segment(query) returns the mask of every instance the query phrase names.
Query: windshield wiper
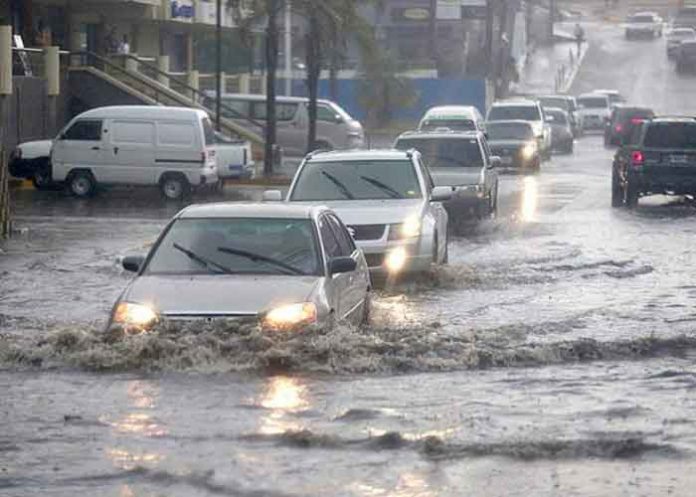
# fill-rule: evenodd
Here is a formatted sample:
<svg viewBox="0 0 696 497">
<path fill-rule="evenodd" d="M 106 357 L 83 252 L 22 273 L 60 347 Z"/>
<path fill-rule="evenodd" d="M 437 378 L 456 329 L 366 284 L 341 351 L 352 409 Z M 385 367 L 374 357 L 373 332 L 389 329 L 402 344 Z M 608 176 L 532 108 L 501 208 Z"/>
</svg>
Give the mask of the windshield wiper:
<svg viewBox="0 0 696 497">
<path fill-rule="evenodd" d="M 321 174 L 332 182 L 346 198 L 350 200 L 354 200 L 355 198 L 354 196 L 346 186 L 346 185 L 333 175 L 325 171 L 321 171 Z"/>
<path fill-rule="evenodd" d="M 222 272 L 226 274 L 234 274 L 232 270 L 229 268 L 216 262 L 206 258 L 182 246 L 177 243 L 173 243 L 173 247 L 183 253 L 192 260 L 198 263 L 203 266 L 211 272 L 217 273 Z M 214 269 L 217 268 L 217 271 Z"/>
<path fill-rule="evenodd" d="M 388 194 L 392 198 L 403 198 L 402 194 L 391 187 L 380 181 L 374 178 L 366 176 L 360 176 L 361 179 L 375 186 Z"/>
<path fill-rule="evenodd" d="M 247 258 L 255 262 L 262 262 L 283 269 L 291 274 L 302 275 L 307 275 L 304 271 L 276 259 L 246 251 L 238 249 L 226 247 L 218 247 L 217 250 L 224 253 L 235 255 Z"/>
</svg>

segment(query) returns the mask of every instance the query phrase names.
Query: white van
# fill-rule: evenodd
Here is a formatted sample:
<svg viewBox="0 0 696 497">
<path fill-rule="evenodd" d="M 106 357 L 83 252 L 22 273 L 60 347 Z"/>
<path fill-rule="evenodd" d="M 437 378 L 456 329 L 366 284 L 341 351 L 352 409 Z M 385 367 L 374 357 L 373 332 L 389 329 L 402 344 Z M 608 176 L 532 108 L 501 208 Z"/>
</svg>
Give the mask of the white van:
<svg viewBox="0 0 696 497">
<path fill-rule="evenodd" d="M 317 136 L 316 140 L 318 148 L 327 150 L 363 148 L 365 140 L 364 130 L 360 122 L 354 119 L 336 103 L 328 100 L 319 99 L 317 103 Z M 276 96 L 277 125 L 277 142 L 282 148 L 285 156 L 302 156 L 306 155 L 309 122 L 308 111 L 309 98 L 301 97 Z M 263 128 L 266 124 L 266 96 L 262 95 L 225 93 L 221 98 L 222 107 L 221 112 L 223 117 L 233 120 L 244 126 L 249 126 L 251 121 L 259 124 L 251 127 L 258 133 L 263 134 Z M 214 107 L 214 100 L 206 100 L 205 105 L 210 108 Z M 214 92 L 205 92 L 209 99 L 214 99 Z"/>
<path fill-rule="evenodd" d="M 175 107 L 141 106 L 113 106 L 94 109 L 78 115 L 62 130 L 54 141 L 51 151 L 52 179 L 57 182 L 64 182 L 72 194 L 78 197 L 86 197 L 93 194 L 98 184 L 147 185 L 158 185 L 163 195 L 169 199 L 178 199 L 185 195 L 190 188 L 218 183 L 217 167 L 214 148 L 215 140 L 214 130 L 207 114 L 203 110 Z"/>
</svg>

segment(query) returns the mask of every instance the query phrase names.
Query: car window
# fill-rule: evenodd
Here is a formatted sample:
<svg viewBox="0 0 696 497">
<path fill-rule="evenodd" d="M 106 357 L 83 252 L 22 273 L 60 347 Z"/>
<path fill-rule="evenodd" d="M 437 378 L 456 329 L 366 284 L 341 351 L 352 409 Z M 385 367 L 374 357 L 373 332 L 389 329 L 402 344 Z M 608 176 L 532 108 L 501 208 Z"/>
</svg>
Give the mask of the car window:
<svg viewBox="0 0 696 497">
<path fill-rule="evenodd" d="M 419 138 L 413 137 L 399 139 L 396 144 L 396 148 L 404 150 L 415 149 L 420 152 L 425 163 L 429 167 L 480 167 L 484 164 L 480 146 L 477 138 L 445 138 L 427 137 Z"/>
<path fill-rule="evenodd" d="M 246 101 L 227 98 L 222 97 L 222 104 L 221 113 L 223 117 L 230 118 L 248 118 L 250 115 L 250 102 Z M 213 107 L 214 102 L 209 107 Z"/>
<path fill-rule="evenodd" d="M 247 218 L 212 218 L 208 219 L 178 219 L 170 227 L 156 248 L 146 269 L 147 274 L 224 274 L 224 269 L 236 274 L 293 274 L 316 275 L 320 274 L 319 254 L 312 222 L 306 219 Z"/>
<path fill-rule="evenodd" d="M 341 256 L 345 256 L 348 257 L 352 255 L 355 249 L 354 243 L 347 229 L 339 219 L 332 215 L 325 216 L 333 230 L 339 246 Z"/>
<path fill-rule="evenodd" d="M 414 166 L 409 158 L 393 160 L 362 160 L 328 161 L 310 160 L 306 162 L 299 174 L 290 196 L 290 200 L 299 201 L 367 200 L 378 200 L 422 198 L 422 194 Z"/>
<path fill-rule="evenodd" d="M 438 128 L 446 128 L 457 131 L 469 131 L 476 130 L 476 124 L 472 119 L 466 118 L 439 118 L 435 117 L 424 120 L 420 127 L 422 131 L 434 130 Z"/>
<path fill-rule="evenodd" d="M 317 120 L 330 123 L 337 123 L 337 117 L 339 114 L 332 109 L 328 105 L 319 104 L 317 107 Z"/>
<path fill-rule="evenodd" d="M 64 133 L 63 139 L 67 140 L 84 141 L 100 141 L 102 133 L 102 120 L 78 120 Z"/>
<path fill-rule="evenodd" d="M 328 258 L 340 257 L 345 255 L 342 251 L 339 241 L 327 218 L 324 216 L 319 221 L 319 229 L 326 254 Z"/>
<path fill-rule="evenodd" d="M 215 132 L 211 122 L 209 118 L 203 118 L 202 123 L 204 134 L 205 145 L 210 146 L 216 144 L 217 141 L 215 136 Z"/>
<path fill-rule="evenodd" d="M 489 113 L 488 118 L 489 121 L 502 120 L 522 120 L 533 121 L 540 120 L 541 118 L 539 107 L 531 105 L 506 105 L 504 106 L 496 106 L 492 107 Z"/>
<path fill-rule="evenodd" d="M 487 127 L 487 131 L 489 140 L 531 140 L 534 136 L 532 126 L 527 123 L 490 123 Z"/>
<path fill-rule="evenodd" d="M 278 102 L 276 105 L 276 116 L 278 121 L 290 121 L 294 118 L 298 108 L 298 103 L 288 103 Z M 266 120 L 266 101 L 259 101 L 251 103 L 251 118 L 259 120 Z"/>
<path fill-rule="evenodd" d="M 605 108 L 609 107 L 608 98 L 599 96 L 600 97 L 581 97 L 576 100 L 580 108 Z"/>
<path fill-rule="evenodd" d="M 567 100 L 563 98 L 546 97 L 538 99 L 543 107 L 555 107 L 560 108 L 565 110 L 569 110 L 569 104 Z"/>
<path fill-rule="evenodd" d="M 696 123 L 654 123 L 649 126 L 645 134 L 644 143 L 644 147 L 655 148 L 696 149 Z"/>
</svg>

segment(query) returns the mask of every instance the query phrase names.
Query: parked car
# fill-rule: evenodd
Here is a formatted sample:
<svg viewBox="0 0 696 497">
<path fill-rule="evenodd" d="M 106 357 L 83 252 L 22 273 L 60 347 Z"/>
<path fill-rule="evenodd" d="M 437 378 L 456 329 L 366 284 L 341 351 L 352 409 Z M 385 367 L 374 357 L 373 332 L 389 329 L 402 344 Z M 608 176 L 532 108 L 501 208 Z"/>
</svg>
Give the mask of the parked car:
<svg viewBox="0 0 696 497">
<path fill-rule="evenodd" d="M 635 128 L 640 126 L 643 121 L 653 118 L 655 115 L 651 108 L 619 105 L 613 109 L 609 120 L 606 125 L 604 137 L 604 142 L 606 146 L 621 145 L 627 138 L 631 136 Z"/>
<path fill-rule="evenodd" d="M 331 101 L 319 99 L 317 111 L 317 148 L 326 150 L 362 148 L 365 142 L 365 137 L 362 125 L 337 104 Z M 309 98 L 278 96 L 276 100 L 277 124 L 277 141 L 286 156 L 304 156 L 307 151 L 308 128 L 309 124 L 308 106 Z M 257 132 L 262 134 L 266 119 L 266 96 L 246 94 L 223 94 L 221 98 L 223 117 L 234 120 L 245 126 L 249 126 Z M 253 126 L 248 120 L 256 121 L 259 126 Z M 206 101 L 207 107 L 212 107 L 212 102 Z M 209 97 L 213 96 L 213 92 L 208 92 Z"/>
<path fill-rule="evenodd" d="M 545 111 L 548 108 L 559 108 L 567 112 L 570 123 L 574 136 L 577 137 L 582 134 L 582 127 L 577 116 L 577 105 L 575 97 L 566 95 L 544 95 L 536 97 Z"/>
<path fill-rule="evenodd" d="M 248 179 L 253 177 L 255 172 L 255 163 L 253 159 L 251 143 L 249 141 L 230 138 L 216 131 L 214 148 L 219 179 Z"/>
<path fill-rule="evenodd" d="M 551 135 L 550 128 L 545 120 L 543 108 L 538 101 L 529 99 L 517 99 L 494 102 L 487 114 L 487 123 L 498 121 L 521 120 L 529 121 L 532 125 L 542 159 L 546 159 L 550 158 L 551 150 Z"/>
<path fill-rule="evenodd" d="M 451 224 L 458 225 L 473 214 L 477 219 L 484 219 L 495 215 L 497 211 L 498 181 L 496 167 L 500 166 L 500 158 L 492 156 L 484 135 L 479 131 L 437 131 L 426 131 L 406 132 L 399 136 L 394 145 L 395 149 L 406 150 L 414 149 L 420 152 L 436 186 L 451 187 L 453 191 L 452 198 L 444 204 Z"/>
<path fill-rule="evenodd" d="M 610 116 L 611 109 L 609 97 L 605 94 L 597 93 L 590 93 L 577 96 L 578 110 L 578 114 L 582 123 L 583 131 L 595 130 L 599 130 L 603 131 L 606 124 Z"/>
<path fill-rule="evenodd" d="M 553 151 L 568 153 L 573 153 L 574 147 L 574 137 L 570 122 L 569 114 L 565 110 L 558 108 L 545 108 L 546 119 L 551 128 L 551 147 Z"/>
<path fill-rule="evenodd" d="M 20 143 L 11 153 L 8 162 L 9 174 L 16 178 L 31 179 L 36 189 L 41 190 L 52 188 L 54 185 L 51 176 L 50 156 L 52 144 L 52 140 L 42 140 Z"/>
<path fill-rule="evenodd" d="M 641 37 L 647 37 L 652 38 L 661 37 L 663 32 L 663 27 L 664 21 L 660 16 L 653 12 L 641 12 L 630 15 L 626 18 L 625 29 L 625 35 L 626 39 L 631 39 Z"/>
<path fill-rule="evenodd" d="M 684 41 L 696 40 L 696 29 L 690 27 L 673 28 L 666 36 L 667 42 L 666 48 L 668 57 L 676 57 L 680 44 Z"/>
<path fill-rule="evenodd" d="M 676 61 L 676 71 L 680 73 L 694 72 L 696 69 L 696 40 L 689 40 L 681 43 L 677 52 Z"/>
<path fill-rule="evenodd" d="M 493 155 L 501 158 L 501 167 L 524 171 L 538 172 L 540 170 L 541 160 L 538 142 L 534 134 L 534 130 L 530 122 L 517 120 L 497 121 L 488 125 L 488 144 Z"/>
<path fill-rule="evenodd" d="M 485 122 L 483 117 L 477 108 L 473 106 L 438 106 L 428 110 L 421 119 L 418 126 L 418 131 L 431 131 L 440 128 L 446 128 L 457 131 L 477 131 L 485 132 Z"/>
<path fill-rule="evenodd" d="M 158 185 L 164 197 L 171 199 L 180 199 L 192 188 L 217 184 L 218 180 L 215 152 L 215 133 L 205 111 L 189 108 L 146 106 L 114 106 L 94 109 L 83 113 L 71 120 L 54 141 L 51 150 L 51 180 L 65 183 L 69 191 L 77 197 L 88 197 L 94 194 L 98 185 Z"/>
<path fill-rule="evenodd" d="M 370 271 L 376 275 L 394 276 L 406 272 L 420 272 L 428 270 L 432 264 L 445 264 L 448 258 L 447 213 L 442 204 L 453 196 L 450 187 L 436 187 L 418 151 L 370 150 L 366 151 L 341 151 L 313 153 L 304 159 L 295 175 L 286 198 L 287 203 L 318 203 L 331 207 L 349 228 L 357 244 L 364 252 Z M 267 200 L 281 200 L 280 191 L 269 191 L 263 196 Z"/>
<path fill-rule="evenodd" d="M 123 259 L 123 268 L 137 274 L 116 301 L 107 327 L 133 331 L 146 331 L 159 322 L 223 319 L 259 323 L 269 331 L 283 330 L 290 331 L 316 325 L 330 326 L 337 322 L 365 323 L 369 318 L 371 285 L 365 258 L 338 217 L 330 209 L 301 205 L 220 203 L 190 206 L 179 212 L 165 228 L 147 256 L 130 256 Z"/>
<path fill-rule="evenodd" d="M 659 117 L 644 122 L 641 126 L 636 128 L 629 140 L 615 154 L 612 171 L 612 206 L 617 207 L 625 205 L 631 208 L 636 206 L 640 197 L 653 194 L 696 195 L 696 117 Z"/>
</svg>

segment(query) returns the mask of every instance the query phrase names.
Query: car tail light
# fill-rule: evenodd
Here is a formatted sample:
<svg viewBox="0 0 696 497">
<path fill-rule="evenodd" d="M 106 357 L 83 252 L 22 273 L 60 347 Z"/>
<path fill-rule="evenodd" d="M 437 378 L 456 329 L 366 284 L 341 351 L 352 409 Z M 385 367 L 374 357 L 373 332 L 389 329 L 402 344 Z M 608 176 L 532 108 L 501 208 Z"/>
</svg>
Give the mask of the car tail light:
<svg viewBox="0 0 696 497">
<path fill-rule="evenodd" d="M 618 133 L 619 133 L 623 130 L 623 126 L 621 124 L 617 124 L 615 127 L 615 131 Z"/>
<path fill-rule="evenodd" d="M 639 118 L 632 118 L 631 121 L 632 124 L 637 125 L 641 124 L 643 121 L 643 119 Z"/>
<path fill-rule="evenodd" d="M 644 155 L 642 151 L 633 151 L 632 154 L 632 164 L 637 167 L 643 165 L 644 161 Z"/>
</svg>

